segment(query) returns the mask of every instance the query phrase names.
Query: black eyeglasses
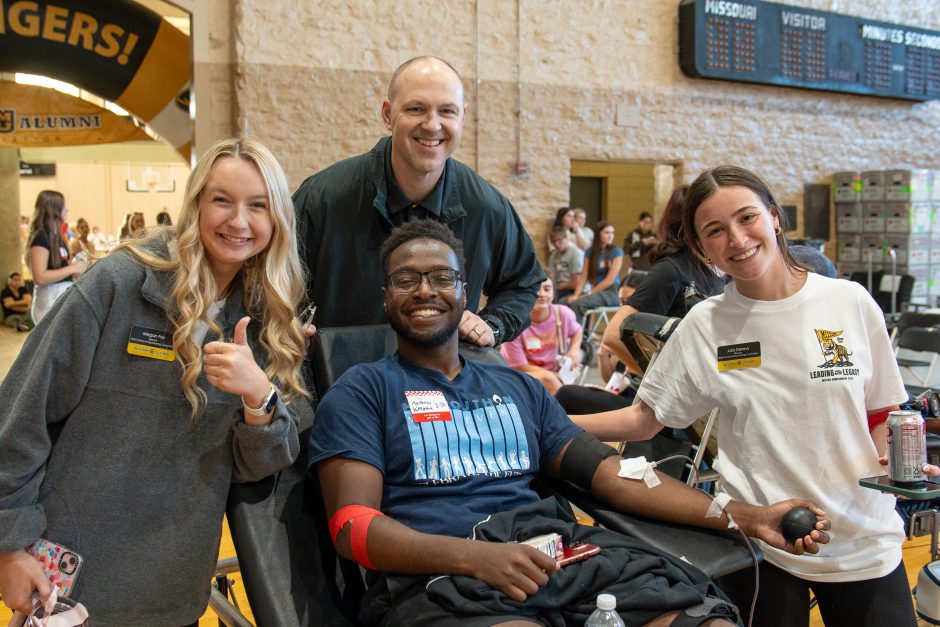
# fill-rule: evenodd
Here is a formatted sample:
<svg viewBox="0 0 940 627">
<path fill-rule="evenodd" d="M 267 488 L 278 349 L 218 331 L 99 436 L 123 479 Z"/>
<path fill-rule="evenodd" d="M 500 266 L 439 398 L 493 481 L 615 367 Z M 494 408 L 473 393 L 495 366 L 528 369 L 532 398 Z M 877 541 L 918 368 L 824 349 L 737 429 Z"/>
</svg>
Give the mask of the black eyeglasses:
<svg viewBox="0 0 940 627">
<path fill-rule="evenodd" d="M 451 269 L 440 269 L 424 272 L 419 272 L 404 270 L 394 272 L 386 277 L 386 285 L 390 286 L 395 293 L 409 293 L 415 291 L 419 286 L 423 278 L 427 279 L 431 288 L 440 291 L 446 291 L 455 289 L 458 281 L 462 280 L 461 272 Z"/>
</svg>

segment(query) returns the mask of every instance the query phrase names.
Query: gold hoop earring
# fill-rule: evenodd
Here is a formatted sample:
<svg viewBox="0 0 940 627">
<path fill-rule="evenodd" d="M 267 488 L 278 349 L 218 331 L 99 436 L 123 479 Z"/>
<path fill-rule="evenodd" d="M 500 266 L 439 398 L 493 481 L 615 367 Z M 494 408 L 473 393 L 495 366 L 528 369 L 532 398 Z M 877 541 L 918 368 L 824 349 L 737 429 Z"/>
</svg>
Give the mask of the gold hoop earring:
<svg viewBox="0 0 940 627">
<path fill-rule="evenodd" d="M 774 231 L 777 236 L 778 234 L 778 236 L 782 234 L 782 229 L 779 225 L 777 226 L 776 226 Z"/>
<path fill-rule="evenodd" d="M 706 265 L 713 265 L 712 262 L 712 261 L 708 256 L 704 257 L 704 261 Z"/>
</svg>

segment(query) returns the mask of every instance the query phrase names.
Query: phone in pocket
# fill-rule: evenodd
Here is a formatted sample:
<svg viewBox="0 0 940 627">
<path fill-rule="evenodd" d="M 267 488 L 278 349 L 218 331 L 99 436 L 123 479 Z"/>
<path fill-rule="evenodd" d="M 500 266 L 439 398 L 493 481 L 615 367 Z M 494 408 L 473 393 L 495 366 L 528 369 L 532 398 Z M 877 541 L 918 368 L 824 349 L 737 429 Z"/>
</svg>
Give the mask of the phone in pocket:
<svg viewBox="0 0 940 627">
<path fill-rule="evenodd" d="M 71 593 L 82 564 L 82 556 L 58 544 L 44 538 L 41 538 L 26 548 L 26 552 L 36 558 L 50 582 L 57 587 L 58 596 L 68 597 Z"/>
</svg>

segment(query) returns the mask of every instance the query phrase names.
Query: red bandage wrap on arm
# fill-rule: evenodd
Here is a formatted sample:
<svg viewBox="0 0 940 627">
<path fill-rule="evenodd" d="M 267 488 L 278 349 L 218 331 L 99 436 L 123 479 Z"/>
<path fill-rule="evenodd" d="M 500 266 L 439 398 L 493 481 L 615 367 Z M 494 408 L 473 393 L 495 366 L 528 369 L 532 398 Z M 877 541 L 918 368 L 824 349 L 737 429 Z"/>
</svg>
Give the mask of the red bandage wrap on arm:
<svg viewBox="0 0 940 627">
<path fill-rule="evenodd" d="M 889 416 L 890 410 L 885 410 L 885 411 L 874 413 L 868 414 L 868 424 L 870 432 L 880 425 L 886 422 Z"/>
<path fill-rule="evenodd" d="M 334 513 L 329 522 L 329 529 L 332 539 L 335 545 L 339 533 L 346 524 L 350 523 L 350 540 L 351 548 L 355 561 L 363 566 L 372 570 L 377 570 L 367 554 L 367 537 L 370 524 L 376 516 L 385 516 L 381 511 L 361 505 L 349 505 L 341 508 Z"/>
</svg>

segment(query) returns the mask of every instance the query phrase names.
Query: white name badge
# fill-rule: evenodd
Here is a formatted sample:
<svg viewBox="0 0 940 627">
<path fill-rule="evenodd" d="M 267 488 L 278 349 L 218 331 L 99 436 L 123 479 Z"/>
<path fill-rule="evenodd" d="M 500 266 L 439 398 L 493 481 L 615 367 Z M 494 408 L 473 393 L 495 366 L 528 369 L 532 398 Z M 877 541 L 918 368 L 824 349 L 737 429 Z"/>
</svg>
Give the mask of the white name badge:
<svg viewBox="0 0 940 627">
<path fill-rule="evenodd" d="M 527 350 L 534 351 L 539 350 L 543 347 L 539 337 L 534 336 L 530 336 L 525 339 L 525 346 Z"/>
<path fill-rule="evenodd" d="M 446 400 L 442 392 L 438 391 L 406 391 L 405 396 L 411 412 L 413 420 L 418 423 L 440 421 L 448 421 L 452 420 L 452 415 Z"/>
</svg>

